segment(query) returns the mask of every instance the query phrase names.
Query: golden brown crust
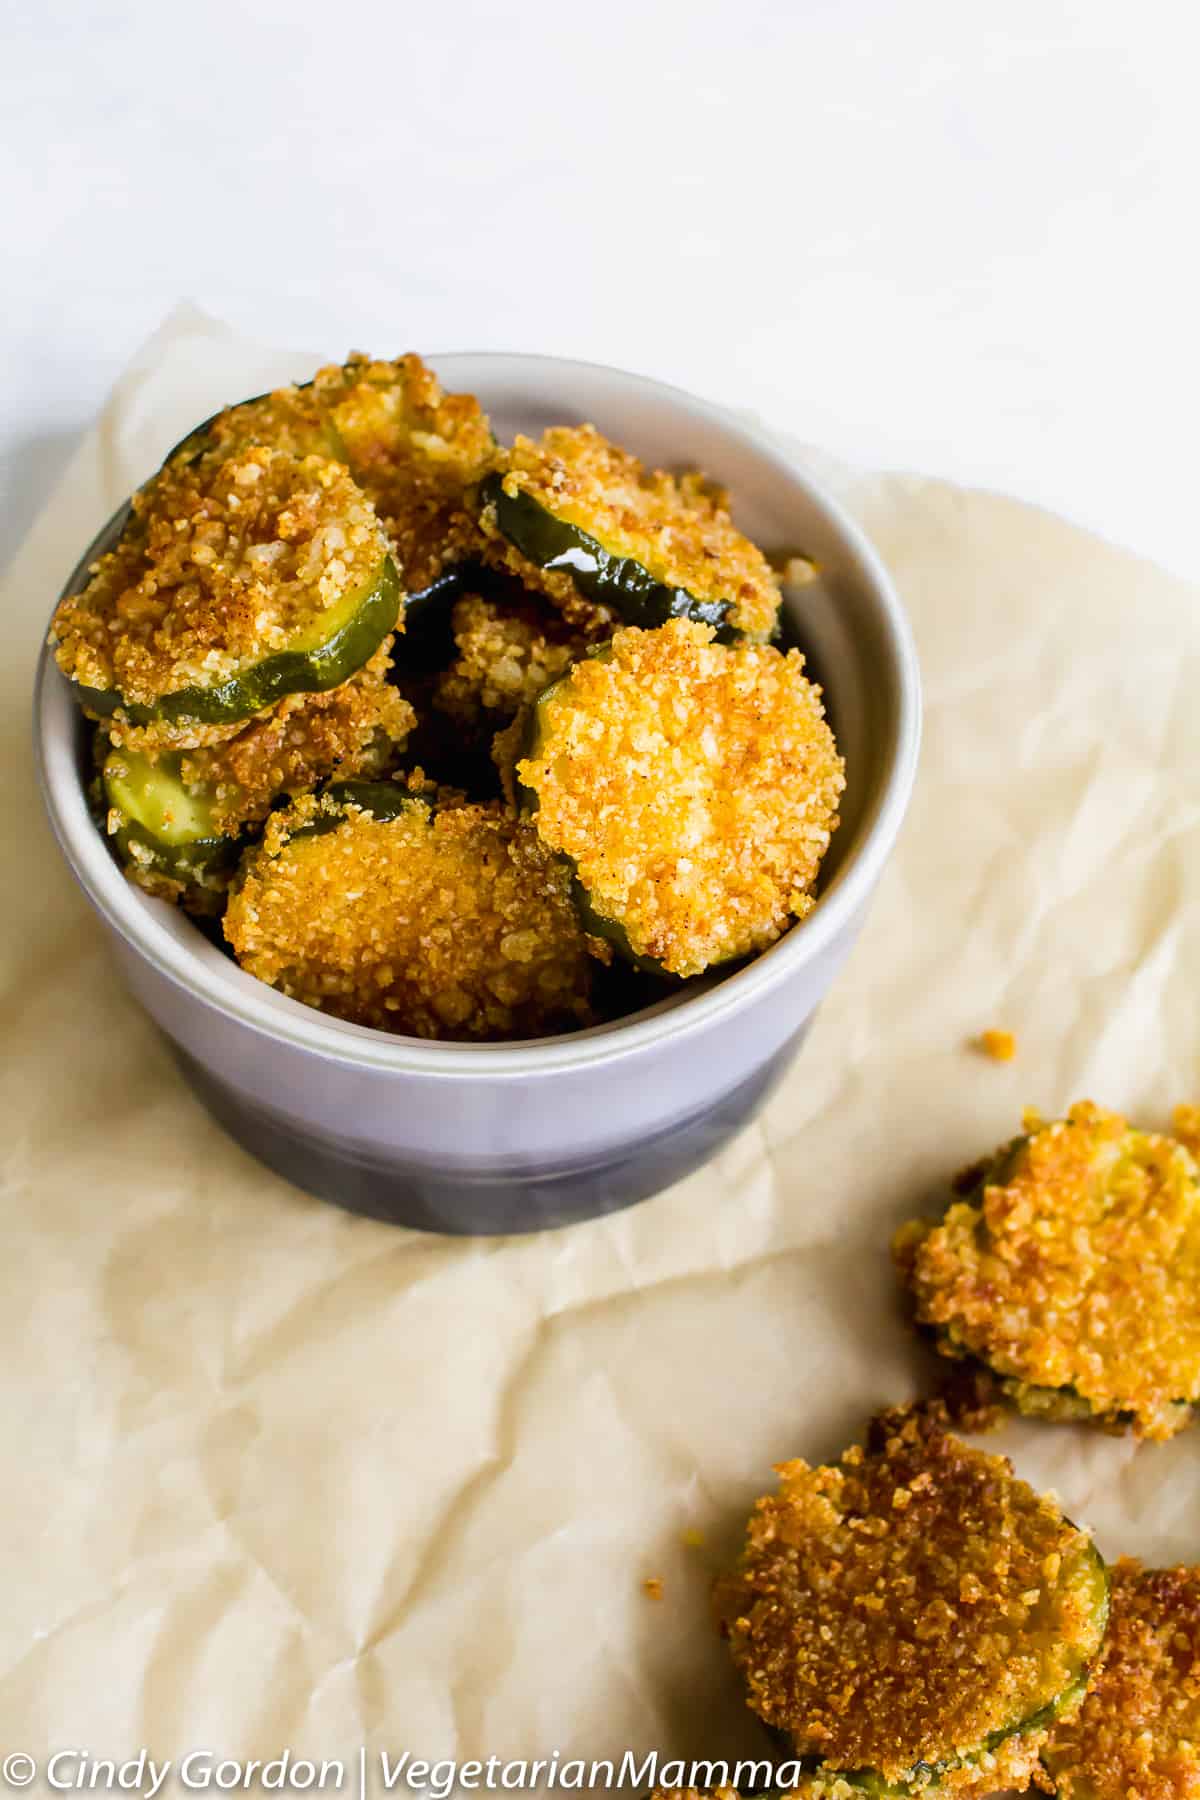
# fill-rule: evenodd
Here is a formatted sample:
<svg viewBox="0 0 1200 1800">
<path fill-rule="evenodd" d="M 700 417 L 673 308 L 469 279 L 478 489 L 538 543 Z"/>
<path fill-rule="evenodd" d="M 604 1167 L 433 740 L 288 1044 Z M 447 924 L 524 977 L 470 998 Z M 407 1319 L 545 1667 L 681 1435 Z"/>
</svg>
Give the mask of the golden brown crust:
<svg viewBox="0 0 1200 1800">
<path fill-rule="evenodd" d="M 929 1779 L 939 1763 L 964 1762 L 940 1773 L 940 1785 L 968 1787 L 980 1780 L 980 1767 L 969 1764 L 992 1734 L 1014 1732 L 994 1749 L 1004 1780 L 1027 1786 L 1044 1733 L 1013 1728 L 1068 1692 L 1099 1645 L 1097 1566 L 1088 1538 L 1014 1475 L 1007 1460 L 967 1447 L 920 1409 L 897 1409 L 876 1420 L 866 1451 L 852 1447 L 837 1466 L 813 1468 L 800 1460 L 779 1465 L 781 1492 L 757 1502 L 740 1568 L 718 1591 L 719 1609 L 753 1709 L 770 1725 L 788 1734 L 800 1754 L 820 1757 L 830 1771 L 869 1769 L 895 1781 Z"/>
<path fill-rule="evenodd" d="M 295 998 L 345 1019 L 396 1032 L 446 1039 L 533 1037 L 589 1023 L 589 959 L 563 867 L 545 852 L 533 832 L 494 807 L 466 805 L 434 810 L 416 798 L 396 819 L 383 823 L 356 809 L 321 835 L 294 835 L 319 819 L 321 802 L 311 797 L 272 817 L 226 912 L 225 932 L 244 968 Z"/>
<path fill-rule="evenodd" d="M 803 675 L 803 657 L 762 646 L 716 644 L 710 627 L 676 619 L 658 630 L 622 629 L 602 655 L 581 660 L 536 709 L 538 740 L 516 769 L 521 782 L 537 795 L 536 829 L 547 844 L 571 857 L 597 915 L 619 921 L 636 955 L 650 957 L 681 977 L 767 947 L 813 906 L 812 888 L 835 823 L 845 774 L 816 689 Z"/>
<path fill-rule="evenodd" d="M 469 593 L 456 602 L 451 618 L 458 656 L 437 682 L 434 704 L 470 731 L 481 725 L 494 731 L 513 719 L 522 706 L 532 701 L 587 648 L 583 637 L 571 631 L 554 609 L 528 602 L 509 603 Z"/>
<path fill-rule="evenodd" d="M 340 461 L 338 441 L 317 404 L 312 386 L 292 386 L 229 405 L 186 440 L 168 458 L 168 463 L 220 462 L 254 444 L 288 451 L 298 457 L 314 454 Z"/>
<path fill-rule="evenodd" d="M 1053 1727 L 1045 1754 L 1060 1800 L 1196 1800 L 1200 1793 L 1200 1568 L 1145 1569 L 1135 1559 L 1122 1559 L 1112 1570 L 1110 1626 L 1102 1664 L 1076 1720 Z"/>
<path fill-rule="evenodd" d="M 266 716 L 247 724 L 232 741 L 182 754 L 182 779 L 211 793 L 213 821 L 218 830 L 228 834 L 264 818 L 280 794 L 295 794 L 336 775 L 340 779 L 375 778 L 392 768 L 417 720 L 412 706 L 387 679 L 392 639 L 386 640 L 366 665 L 346 682 L 324 694 L 300 694 L 289 697 Z"/>
<path fill-rule="evenodd" d="M 474 396 L 445 393 L 433 372 L 413 353 L 388 362 L 354 352 L 343 365 L 326 365 L 306 387 L 288 387 L 226 409 L 177 454 L 190 459 L 228 455 L 252 443 L 262 443 L 303 454 L 317 453 L 346 463 L 374 504 L 391 541 L 406 590 L 416 593 L 433 583 L 447 565 L 481 549 L 481 536 L 465 496 L 491 464 L 496 450 L 487 418 Z"/>
<path fill-rule="evenodd" d="M 416 594 L 434 582 L 448 565 L 480 551 L 482 540 L 466 495 L 495 459 L 495 445 L 487 417 L 474 395 L 445 393 L 433 371 L 413 353 L 386 362 L 355 353 L 345 364 L 320 369 L 312 386 L 317 404 L 330 419 L 354 475 L 372 500 L 390 537 L 406 591 Z"/>
<path fill-rule="evenodd" d="M 776 578 L 763 553 L 732 524 L 725 494 L 695 472 L 676 477 L 660 470 L 648 470 L 637 458 L 609 442 L 591 425 L 549 428 L 537 442 L 521 435 L 498 461 L 507 494 L 524 493 L 567 522 L 588 533 L 614 554 L 631 557 L 666 585 L 680 587 L 701 601 L 729 601 L 731 624 L 763 642 L 774 631 L 781 599 Z M 489 544 L 489 557 L 515 572 L 526 584 L 546 592 L 581 629 L 604 636 L 614 620 L 608 610 L 582 595 L 566 572 L 539 569 L 515 550 L 498 529 L 494 507 L 484 507 L 481 523 Z"/>
<path fill-rule="evenodd" d="M 94 566 L 86 589 L 61 601 L 51 626 L 57 661 L 69 678 L 95 689 L 115 689 L 133 705 L 152 705 L 170 692 L 216 684 L 294 643 L 298 636 L 333 615 L 380 571 L 386 547 L 374 510 L 343 467 L 329 460 L 252 446 L 224 460 L 172 463 L 134 498 L 132 519 L 117 549 Z"/>
<path fill-rule="evenodd" d="M 1001 1154 L 935 1227 L 912 1222 L 897 1235 L 895 1256 L 914 1295 L 918 1321 L 936 1329 L 946 1354 L 977 1356 L 1004 1380 L 1009 1395 L 1023 1410 L 1054 1416 L 1095 1417 L 1111 1425 L 1131 1425 L 1140 1436 L 1165 1439 L 1189 1422 L 1188 1404 L 1200 1398 L 1200 1171 L 1189 1149 L 1168 1136 L 1133 1131 L 1122 1116 L 1081 1101 L 1059 1122 L 1033 1124 L 1031 1134 Z"/>
</svg>

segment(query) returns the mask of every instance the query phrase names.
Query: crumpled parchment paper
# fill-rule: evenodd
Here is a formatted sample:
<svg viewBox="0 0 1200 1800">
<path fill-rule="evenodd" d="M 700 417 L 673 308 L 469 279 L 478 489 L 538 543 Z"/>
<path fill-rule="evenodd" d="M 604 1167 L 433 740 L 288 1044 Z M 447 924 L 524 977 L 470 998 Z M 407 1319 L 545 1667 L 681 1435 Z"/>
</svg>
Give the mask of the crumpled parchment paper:
<svg viewBox="0 0 1200 1800">
<path fill-rule="evenodd" d="M 625 1215 L 543 1238 L 445 1242 L 348 1217 L 295 1191 L 230 1145 L 184 1087 L 155 1033 L 124 994 L 40 815 L 27 736 L 32 663 L 58 588 L 93 530 L 191 424 L 223 402 L 312 369 L 314 359 L 263 352 L 188 310 L 170 320 L 129 371 L 11 571 L 4 594 L 0 1138 L 4 1222 L 0 1354 L 5 1476 L 0 1504 L 0 1738 L 37 1756 L 72 1743 L 102 1753 L 350 1756 L 361 1743 L 429 1756 L 618 1756 L 625 1747 L 693 1758 L 763 1752 L 708 1616 L 707 1588 L 779 1458 L 836 1454 L 876 1408 L 931 1384 L 935 1362 L 909 1335 L 887 1255 L 893 1226 L 937 1202 L 953 1170 L 1013 1131 L 1025 1102 L 1051 1112 L 1087 1095 L 1156 1125 L 1200 1087 L 1200 593 L 1129 555 L 1018 502 L 901 476 L 863 478 L 821 465 L 880 546 L 911 609 L 923 663 L 928 725 L 915 804 L 864 936 L 785 1084 L 763 1117 L 702 1174 Z M 1014 1424 L 992 1440 L 1096 1527 L 1105 1552 L 1200 1561 L 1200 1431 L 1154 1447 L 1066 1428 Z M 1001 1067 L 964 1047 L 990 1024 L 1018 1033 L 1018 1059 Z"/>
</svg>

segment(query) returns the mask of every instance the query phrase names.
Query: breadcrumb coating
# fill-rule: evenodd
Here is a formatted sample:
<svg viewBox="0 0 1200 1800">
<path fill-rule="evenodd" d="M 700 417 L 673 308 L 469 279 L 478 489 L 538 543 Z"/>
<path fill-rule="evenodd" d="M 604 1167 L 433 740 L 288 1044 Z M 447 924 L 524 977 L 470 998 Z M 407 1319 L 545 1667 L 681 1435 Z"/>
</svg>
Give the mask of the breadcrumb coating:
<svg viewBox="0 0 1200 1800">
<path fill-rule="evenodd" d="M 1184 1104 L 1175 1108 L 1172 1117 L 1172 1131 L 1175 1136 L 1200 1164 L 1200 1106 Z"/>
<path fill-rule="evenodd" d="M 346 682 L 324 694 L 296 694 L 285 699 L 267 717 L 254 721 L 224 745 L 182 753 L 183 780 L 202 788 L 209 797 L 213 819 L 221 831 L 230 832 L 263 819 L 281 794 L 295 795 L 335 775 L 342 779 L 376 777 L 393 767 L 417 720 L 411 704 L 387 681 L 391 644 L 388 638 L 367 664 Z"/>
<path fill-rule="evenodd" d="M 1110 1626 L 1102 1663 L 1077 1718 L 1054 1726 L 1044 1757 L 1060 1800 L 1196 1800 L 1200 1793 L 1200 1568 L 1145 1569 L 1136 1559 L 1124 1558 L 1112 1568 Z"/>
<path fill-rule="evenodd" d="M 676 477 L 662 470 L 648 470 L 636 457 L 608 441 L 592 424 L 575 427 L 550 427 L 537 442 L 521 435 L 498 461 L 507 495 L 526 494 L 556 517 L 587 533 L 615 555 L 631 558 L 664 584 L 684 589 L 699 601 L 728 601 L 730 624 L 750 637 L 767 640 L 778 620 L 781 591 L 765 555 L 732 524 L 725 494 L 695 472 Z M 544 591 L 572 621 L 592 635 L 605 636 L 615 620 L 609 609 L 584 595 L 564 569 L 541 569 L 516 550 L 498 528 L 494 505 L 483 507 L 480 523 L 488 541 L 487 557 L 512 570 L 528 586 Z"/>
<path fill-rule="evenodd" d="M 483 724 L 494 731 L 513 719 L 522 706 L 531 702 L 586 650 L 586 639 L 566 627 L 557 612 L 528 603 L 514 605 L 469 593 L 456 602 L 451 616 L 457 657 L 437 682 L 434 704 L 469 730 Z"/>
<path fill-rule="evenodd" d="M 1001 1377 L 1007 1395 L 1024 1411 L 1058 1418 L 1091 1416 L 1149 1438 L 1167 1438 L 1185 1426 L 1200 1395 L 1200 1166 L 1177 1138 L 1132 1130 L 1122 1116 L 1084 1101 L 1072 1107 L 1064 1120 L 1046 1124 L 1031 1119 L 1032 1129 L 974 1175 L 971 1189 L 934 1227 L 916 1220 L 897 1233 L 894 1255 L 915 1297 L 918 1322 L 936 1329 L 944 1354 L 977 1356 Z"/>
<path fill-rule="evenodd" d="M 394 1032 L 444 1039 L 513 1038 L 543 1035 L 589 1023 L 589 957 L 562 865 L 544 850 L 533 831 L 494 806 L 464 805 L 435 810 L 427 800 L 412 796 L 396 818 L 383 822 L 353 804 L 332 819 L 320 799 L 307 797 L 269 819 L 261 848 L 251 853 L 225 916 L 225 933 L 243 967 L 292 997 L 342 1018 Z"/>
<path fill-rule="evenodd" d="M 446 393 L 434 374 L 417 354 L 407 354 L 394 361 L 379 361 L 356 352 L 343 364 L 320 369 L 312 384 L 316 403 L 331 423 L 354 476 L 372 500 L 390 538 L 407 593 L 419 593 L 437 580 L 446 567 L 481 549 L 480 532 L 465 497 L 495 458 L 495 445 L 488 419 L 474 395 Z"/>
<path fill-rule="evenodd" d="M 536 704 L 527 755 L 517 765 L 517 777 L 536 801 L 535 822 L 543 842 L 571 858 L 597 920 L 618 924 L 633 952 L 682 977 L 767 947 L 814 905 L 812 888 L 834 827 L 845 775 L 816 687 L 805 678 L 801 653 L 748 644 L 718 645 L 710 627 L 678 618 L 656 631 L 622 628 L 604 651 L 579 663 Z"/>
<path fill-rule="evenodd" d="M 739 1571 L 718 1589 L 718 1606 L 754 1712 L 790 1738 L 799 1754 L 820 1759 L 823 1773 L 873 1771 L 887 1780 L 952 1790 L 1029 1785 L 1043 1738 L 1047 1711 L 1076 1699 L 1104 1634 L 1105 1574 L 1088 1536 L 1013 1474 L 1009 1461 L 968 1447 L 918 1409 L 895 1409 L 874 1422 L 866 1449 L 851 1447 L 836 1466 L 814 1468 L 799 1460 L 779 1464 L 780 1492 L 756 1503 Z"/>
<path fill-rule="evenodd" d="M 278 651 L 318 644 L 347 607 L 378 578 L 387 549 L 374 509 L 343 467 L 328 460 L 253 445 L 221 461 L 173 462 L 134 497 L 132 518 L 119 547 L 96 564 L 84 592 L 63 599 L 55 613 L 50 636 L 64 674 L 87 687 L 117 691 L 131 705 L 151 705 L 181 688 L 214 686 Z M 112 729 L 114 740 L 122 737 L 119 717 Z"/>
<path fill-rule="evenodd" d="M 285 450 L 298 457 L 316 455 L 342 462 L 346 461 L 335 431 L 318 404 L 311 384 L 286 387 L 246 401 L 231 404 L 185 439 L 167 459 L 168 463 L 205 461 L 218 463 L 254 444 Z"/>
<path fill-rule="evenodd" d="M 480 534 L 465 496 L 494 459 L 495 447 L 488 419 L 473 395 L 447 394 L 420 357 L 410 353 L 392 362 L 353 353 L 343 365 L 325 365 L 306 386 L 293 386 L 229 407 L 184 443 L 171 459 L 212 459 L 260 443 L 306 455 L 315 453 L 345 463 L 374 504 L 389 536 L 406 591 L 417 594 L 436 580 L 449 564 L 480 548 Z"/>
</svg>

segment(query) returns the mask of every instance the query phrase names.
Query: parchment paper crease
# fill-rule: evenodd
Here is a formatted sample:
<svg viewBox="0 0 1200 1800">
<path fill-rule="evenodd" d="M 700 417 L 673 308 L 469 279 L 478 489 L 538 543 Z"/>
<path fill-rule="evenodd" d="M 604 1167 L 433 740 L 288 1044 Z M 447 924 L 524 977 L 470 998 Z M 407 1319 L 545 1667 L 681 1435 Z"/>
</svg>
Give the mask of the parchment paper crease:
<svg viewBox="0 0 1200 1800">
<path fill-rule="evenodd" d="M 931 1203 L 955 1168 L 1012 1131 L 1025 1102 L 1052 1111 L 1085 1094 L 1155 1124 L 1199 1089 L 1200 595 L 1162 572 L 1025 505 L 924 480 L 854 477 L 822 465 L 877 542 L 908 600 L 923 660 L 928 720 L 918 794 L 866 932 L 783 1089 L 760 1122 L 700 1176 L 624 1216 L 541 1239 L 449 1244 L 346 1217 L 291 1190 L 230 1145 L 183 1088 L 153 1031 L 125 997 L 40 817 L 27 741 L 31 664 L 58 587 L 94 528 L 186 429 L 222 402 L 311 369 L 314 359 L 265 353 L 186 310 L 169 321 L 124 379 L 7 580 L 0 730 L 3 746 L 0 1404 L 6 1467 L 1 1511 L 0 1736 L 35 1755 L 72 1743 L 100 1752 L 351 1755 L 361 1742 L 432 1756 L 618 1755 L 626 1747 L 692 1757 L 762 1751 L 707 1617 L 707 1584 L 780 1457 L 837 1453 L 874 1409 L 929 1382 L 931 1366 L 906 1330 L 886 1251 L 894 1223 Z M 999 1440 L 1031 1480 L 1056 1487 L 1109 1550 L 1200 1560 L 1200 1432 L 1147 1448 L 1071 1429 L 1012 1425 Z M 1018 1032 L 1018 1060 L 1000 1067 L 963 1047 L 992 1023 Z"/>
</svg>

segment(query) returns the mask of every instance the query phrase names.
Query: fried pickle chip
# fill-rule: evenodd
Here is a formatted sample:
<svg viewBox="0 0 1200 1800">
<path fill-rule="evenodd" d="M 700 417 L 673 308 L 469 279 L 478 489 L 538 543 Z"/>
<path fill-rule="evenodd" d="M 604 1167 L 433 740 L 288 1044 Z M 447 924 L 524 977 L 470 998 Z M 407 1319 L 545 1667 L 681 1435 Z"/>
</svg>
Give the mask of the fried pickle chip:
<svg viewBox="0 0 1200 1800">
<path fill-rule="evenodd" d="M 621 629 L 603 650 L 578 662 L 532 707 L 517 775 L 526 807 L 545 843 L 572 859 L 591 931 L 608 938 L 627 956 L 683 977 L 766 948 L 814 905 L 813 886 L 835 824 L 845 773 L 816 687 L 805 678 L 801 653 L 764 646 L 714 643 L 711 627 L 679 618 L 656 630 Z"/>
<path fill-rule="evenodd" d="M 473 395 L 446 393 L 432 371 L 415 353 L 385 362 L 356 353 L 342 366 L 332 365 L 319 371 L 312 384 L 315 401 L 335 433 L 346 463 L 375 506 L 391 540 L 407 594 L 418 595 L 438 583 L 448 571 L 481 548 L 480 533 L 466 496 L 494 461 L 495 445 L 488 418 Z"/>
<path fill-rule="evenodd" d="M 319 405 L 311 383 L 286 387 L 226 407 L 193 431 L 164 459 L 166 464 L 222 461 L 255 444 L 287 451 L 299 457 L 314 455 L 345 463 L 344 449 L 329 419 Z"/>
<path fill-rule="evenodd" d="M 1195 1800 L 1200 1793 L 1200 1568 L 1146 1569 L 1135 1559 L 1122 1559 L 1113 1567 L 1109 1631 L 1101 1665 L 1077 1717 L 1053 1726 L 1043 1758 L 1061 1800 Z"/>
<path fill-rule="evenodd" d="M 243 967 L 292 997 L 344 1019 L 394 1032 L 444 1039 L 516 1038 L 546 1035 L 589 1023 L 590 959 L 562 865 L 541 846 L 535 833 L 494 805 L 435 806 L 427 797 L 393 784 L 341 785 L 320 796 L 306 796 L 268 821 L 262 844 L 250 852 L 225 916 L 225 933 Z"/>
<path fill-rule="evenodd" d="M 416 719 L 410 704 L 387 680 L 390 640 L 386 640 L 369 664 L 329 694 L 294 695 L 223 743 L 188 751 L 147 752 L 109 745 L 101 727 L 101 785 L 106 827 L 131 878 L 146 890 L 204 915 L 218 911 L 232 878 L 246 830 L 260 823 L 282 795 L 296 795 L 336 775 L 345 779 L 378 777 L 394 767 Z"/>
<path fill-rule="evenodd" d="M 181 752 L 180 763 L 184 782 L 202 789 L 210 801 L 214 821 L 223 832 L 235 831 L 262 820 L 281 795 L 297 795 L 330 779 L 375 779 L 394 766 L 416 721 L 412 706 L 387 679 L 391 650 L 390 638 L 354 676 L 326 694 L 298 694 L 285 700 L 269 714 L 246 725 L 234 738 L 217 746 Z"/>
<path fill-rule="evenodd" d="M 637 458 L 606 440 L 592 425 L 549 428 L 538 442 L 519 436 L 480 488 L 480 519 L 490 558 L 515 573 L 526 585 L 543 590 L 579 628 L 603 637 L 619 622 L 652 628 L 680 615 L 765 642 L 777 627 L 780 599 L 778 582 L 763 553 L 733 525 L 722 494 L 697 473 L 675 476 L 645 468 Z"/>
<path fill-rule="evenodd" d="M 1131 1427 L 1141 1437 L 1166 1439 L 1188 1423 L 1200 1392 L 1200 1169 L 1191 1151 L 1173 1137 L 1134 1130 L 1117 1114 L 1082 1101 L 1062 1120 L 1033 1128 L 973 1173 L 968 1190 L 936 1226 L 914 1221 L 897 1235 L 894 1255 L 915 1298 L 917 1320 L 934 1331 L 945 1355 L 975 1357 L 994 1372 L 1007 1398 L 1023 1412 L 1050 1418 L 1095 1419 L 1110 1427 Z"/>
<path fill-rule="evenodd" d="M 793 1461 L 779 1465 L 780 1491 L 755 1505 L 740 1566 L 717 1590 L 718 1608 L 753 1711 L 788 1740 L 817 1774 L 881 1792 L 927 1788 L 986 1791 L 1030 1785 L 1049 1720 L 1078 1703 L 1104 1635 L 1108 1596 L 1104 1566 L 1090 1538 L 1012 1473 L 1008 1460 L 970 1448 L 918 1409 L 896 1409 L 874 1421 L 866 1449 L 855 1446 L 832 1468 Z"/>
<path fill-rule="evenodd" d="M 173 462 L 138 494 L 122 542 L 93 568 L 86 589 L 61 601 L 51 626 L 57 661 L 92 716 L 106 719 L 113 742 L 142 749 L 196 747 L 234 736 L 246 721 L 295 692 L 325 691 L 351 676 L 397 625 L 399 599 L 394 566 L 373 506 L 340 464 L 253 445 L 226 459 Z"/>
<path fill-rule="evenodd" d="M 433 704 L 470 732 L 483 725 L 491 733 L 507 724 L 586 650 L 586 639 L 570 630 L 554 610 L 529 601 L 512 603 L 472 593 L 462 596 L 453 606 L 452 625 L 457 656 L 438 681 Z"/>
<path fill-rule="evenodd" d="M 327 457 L 345 464 L 375 505 L 388 532 L 408 595 L 421 595 L 440 583 L 448 571 L 481 546 L 480 534 L 465 496 L 493 462 L 496 447 L 487 418 L 474 395 L 448 394 L 422 359 L 413 353 L 388 362 L 354 352 L 344 364 L 325 365 L 309 383 L 281 389 L 228 407 L 191 434 L 170 456 L 169 463 L 218 460 L 257 444 Z"/>
</svg>

